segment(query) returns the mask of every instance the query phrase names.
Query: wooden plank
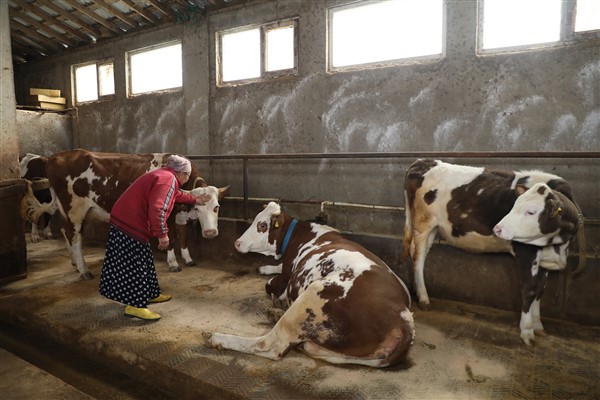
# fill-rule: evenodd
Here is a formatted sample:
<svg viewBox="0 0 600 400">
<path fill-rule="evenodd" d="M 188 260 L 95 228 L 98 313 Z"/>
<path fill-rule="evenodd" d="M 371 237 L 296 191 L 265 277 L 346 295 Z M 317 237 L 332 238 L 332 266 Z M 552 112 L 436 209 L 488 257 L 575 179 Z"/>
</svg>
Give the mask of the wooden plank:
<svg viewBox="0 0 600 400">
<path fill-rule="evenodd" d="M 33 18 L 30 17 L 26 14 L 17 9 L 13 8 L 12 16 L 15 16 L 41 31 L 42 31 L 55 38 L 64 42 L 69 46 L 73 46 L 74 42 L 64 37 L 64 35 L 50 27 L 47 22 L 44 26 L 43 22 L 46 22 L 42 19 L 41 23 Z"/>
<path fill-rule="evenodd" d="M 120 28 L 119 28 L 114 24 L 103 18 L 97 14 L 88 6 L 84 6 L 73 0 L 61 0 L 82 13 L 106 28 L 118 36 L 122 32 Z"/>
<path fill-rule="evenodd" d="M 58 97 L 39 94 L 30 95 L 32 94 L 28 95 L 28 101 L 30 104 L 41 103 L 49 103 L 65 105 L 66 103 L 66 98 L 64 97 Z"/>
<path fill-rule="evenodd" d="M 56 97 L 60 97 L 61 93 L 62 92 L 58 89 L 52 89 L 34 88 L 30 88 L 29 90 L 29 94 L 32 95 L 40 95 Z"/>
<path fill-rule="evenodd" d="M 50 2 L 49 0 L 37 0 L 36 3 L 43 5 L 60 15 L 61 15 L 64 20 L 69 20 L 74 23 L 82 27 L 82 30 L 89 31 L 92 37 L 102 37 L 102 32 L 96 28 L 92 26 L 86 21 L 80 18 L 75 12 L 67 10 Z"/>
<path fill-rule="evenodd" d="M 59 15 L 55 16 L 48 13 L 49 12 L 40 7 L 39 0 L 36 4 L 36 7 L 26 2 L 18 4 L 19 6 L 43 19 L 48 23 L 51 21 L 57 26 L 61 29 L 68 33 L 72 36 L 83 41 L 89 42 L 90 38 L 86 35 L 72 28 L 67 24 L 63 21 L 69 20 L 68 19 Z"/>
</svg>

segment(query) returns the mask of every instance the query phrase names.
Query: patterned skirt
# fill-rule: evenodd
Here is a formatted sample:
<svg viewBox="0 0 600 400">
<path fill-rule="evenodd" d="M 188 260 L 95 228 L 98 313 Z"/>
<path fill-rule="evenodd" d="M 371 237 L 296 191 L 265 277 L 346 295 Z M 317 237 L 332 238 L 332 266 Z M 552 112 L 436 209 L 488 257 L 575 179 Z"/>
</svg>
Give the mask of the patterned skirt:
<svg viewBox="0 0 600 400">
<path fill-rule="evenodd" d="M 99 290 L 101 294 L 109 299 L 128 305 L 140 308 L 147 308 L 148 300 L 158 297 L 161 293 L 156 274 L 150 243 L 141 242 L 127 235 L 115 227 L 111 225 L 100 280 Z"/>
</svg>

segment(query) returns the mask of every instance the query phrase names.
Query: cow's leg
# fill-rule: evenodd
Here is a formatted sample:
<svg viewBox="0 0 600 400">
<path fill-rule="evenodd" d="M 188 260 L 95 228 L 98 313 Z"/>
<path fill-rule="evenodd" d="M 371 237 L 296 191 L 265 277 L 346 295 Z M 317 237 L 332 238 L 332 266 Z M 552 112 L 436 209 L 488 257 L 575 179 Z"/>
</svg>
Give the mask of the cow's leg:
<svg viewBox="0 0 600 400">
<path fill-rule="evenodd" d="M 267 265 L 261 266 L 258 268 L 258 272 L 263 275 L 267 275 L 280 274 L 282 273 L 282 269 L 283 263 L 276 265 Z"/>
<path fill-rule="evenodd" d="M 184 224 L 180 224 L 176 222 L 176 229 L 177 241 L 180 246 L 182 258 L 184 259 L 186 266 L 197 266 L 196 262 L 191 258 L 188 248 L 187 239 L 188 230 L 187 226 L 187 222 Z"/>
<path fill-rule="evenodd" d="M 46 239 L 52 239 L 53 237 L 50 224 L 52 216 L 50 214 L 46 213 L 42 215 L 42 226 L 44 227 L 43 232 L 43 234 Z"/>
<path fill-rule="evenodd" d="M 33 243 L 39 242 L 42 240 L 38 229 L 38 221 L 32 221 L 31 224 L 31 231 L 30 238 Z"/>
<path fill-rule="evenodd" d="M 515 262 L 517 270 L 521 292 L 522 302 L 520 326 L 521 338 L 526 345 L 532 345 L 535 341 L 535 334 L 542 335 L 544 334 L 543 326 L 541 322 L 539 304 L 542 295 L 546 284 L 548 271 L 540 266 L 542 252 L 539 247 L 521 243 L 513 242 L 513 248 L 515 252 Z"/>
<path fill-rule="evenodd" d="M 81 232 L 83 227 L 81 223 L 76 226 L 69 220 L 66 217 L 64 224 L 63 234 L 67 242 L 67 244 L 71 252 L 72 262 L 80 273 L 80 280 L 89 280 L 93 278 L 93 276 L 89 270 L 85 262 L 82 251 L 82 236 Z"/>
<path fill-rule="evenodd" d="M 423 231 L 414 231 L 414 246 L 411 246 L 411 254 L 413 261 L 413 265 L 415 285 L 420 308 L 427 311 L 429 308 L 430 302 L 425 284 L 424 275 L 424 267 L 426 257 L 435 239 L 438 230 L 429 228 Z"/>
<path fill-rule="evenodd" d="M 257 337 L 247 337 L 218 333 L 212 334 L 209 339 L 209 343 L 214 347 L 219 347 L 256 355 L 268 358 L 274 360 L 279 360 L 294 346 L 303 341 L 303 339 L 308 333 L 304 331 L 304 326 L 309 318 L 315 318 L 314 311 L 321 309 L 325 303 L 318 295 L 319 291 L 323 290 L 323 284 L 320 282 L 314 282 L 298 298 L 279 320 L 271 331 L 265 335 Z M 315 317 L 319 321 L 319 315 Z"/>
<path fill-rule="evenodd" d="M 169 267 L 169 271 L 172 272 L 178 272 L 182 271 L 182 270 L 177 261 L 174 248 L 172 244 L 169 244 L 170 248 L 167 251 L 167 262 Z"/>
</svg>

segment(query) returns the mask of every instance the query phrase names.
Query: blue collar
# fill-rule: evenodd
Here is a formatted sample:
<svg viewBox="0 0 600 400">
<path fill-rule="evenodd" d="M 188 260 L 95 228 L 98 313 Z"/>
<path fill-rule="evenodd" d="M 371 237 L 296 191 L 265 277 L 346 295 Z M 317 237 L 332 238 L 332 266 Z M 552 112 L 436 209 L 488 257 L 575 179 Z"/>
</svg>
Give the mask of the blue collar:
<svg viewBox="0 0 600 400">
<path fill-rule="evenodd" d="M 285 252 L 289 243 L 290 238 L 293 232 L 298 221 L 295 219 L 293 219 L 290 226 L 285 235 L 281 248 L 281 253 L 279 254 L 283 255 Z"/>
</svg>

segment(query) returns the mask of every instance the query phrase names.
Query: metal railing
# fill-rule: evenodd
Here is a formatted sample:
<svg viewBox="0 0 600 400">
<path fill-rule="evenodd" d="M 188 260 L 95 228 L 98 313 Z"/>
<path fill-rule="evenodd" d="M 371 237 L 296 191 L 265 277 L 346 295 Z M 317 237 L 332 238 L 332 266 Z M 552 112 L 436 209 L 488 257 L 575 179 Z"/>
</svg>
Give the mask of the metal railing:
<svg viewBox="0 0 600 400">
<path fill-rule="evenodd" d="M 188 155 L 189 160 L 241 160 L 243 164 L 243 213 L 245 219 L 249 219 L 248 212 L 248 163 L 252 160 L 273 160 L 296 159 L 412 159 L 422 158 L 445 159 L 473 158 L 492 159 L 521 159 L 525 158 L 534 159 L 547 159 L 551 158 L 562 159 L 600 159 L 600 152 L 592 151 L 543 152 L 521 151 L 498 152 L 494 151 L 466 151 L 460 152 L 438 151 L 420 151 L 415 152 L 361 152 L 339 153 L 286 153 L 264 154 L 235 154 L 213 155 Z"/>
</svg>

